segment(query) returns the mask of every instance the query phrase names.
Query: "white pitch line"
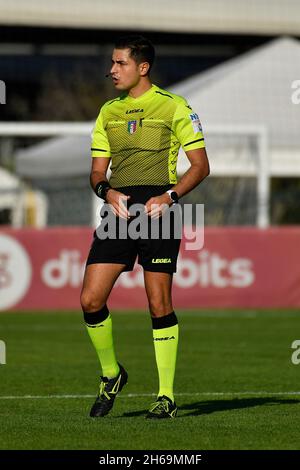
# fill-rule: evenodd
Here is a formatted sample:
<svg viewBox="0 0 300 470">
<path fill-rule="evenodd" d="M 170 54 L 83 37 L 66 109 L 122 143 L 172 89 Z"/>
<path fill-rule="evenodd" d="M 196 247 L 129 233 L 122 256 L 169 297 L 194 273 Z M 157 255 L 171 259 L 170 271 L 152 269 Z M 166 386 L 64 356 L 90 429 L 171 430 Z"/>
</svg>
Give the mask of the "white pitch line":
<svg viewBox="0 0 300 470">
<path fill-rule="evenodd" d="M 256 392 L 252 391 L 246 391 L 244 392 L 198 392 L 175 393 L 176 397 L 193 396 L 239 396 L 241 395 L 246 396 L 248 395 L 259 396 L 270 395 L 268 396 L 289 395 L 300 395 L 300 391 L 277 392 L 259 391 Z M 77 399 L 84 398 L 94 398 L 95 394 L 91 395 L 87 394 L 83 395 L 73 395 L 70 394 L 66 395 L 40 395 L 6 396 L 0 396 L 0 400 L 19 399 L 66 399 L 73 398 Z M 123 394 L 117 397 L 120 398 L 131 398 L 148 397 L 155 396 L 158 394 L 152 393 L 142 393 L 140 394 Z"/>
</svg>

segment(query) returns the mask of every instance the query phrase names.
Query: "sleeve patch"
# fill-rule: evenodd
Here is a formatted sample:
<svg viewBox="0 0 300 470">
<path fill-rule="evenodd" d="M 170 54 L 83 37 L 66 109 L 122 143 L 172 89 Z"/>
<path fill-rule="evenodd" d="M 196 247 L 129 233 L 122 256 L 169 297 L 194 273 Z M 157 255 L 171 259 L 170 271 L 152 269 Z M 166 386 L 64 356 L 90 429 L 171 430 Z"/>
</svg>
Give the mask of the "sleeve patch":
<svg viewBox="0 0 300 470">
<path fill-rule="evenodd" d="M 202 128 L 199 117 L 197 113 L 193 113 L 189 115 L 190 119 L 192 123 L 193 129 L 195 134 L 199 132 L 202 132 Z"/>
</svg>

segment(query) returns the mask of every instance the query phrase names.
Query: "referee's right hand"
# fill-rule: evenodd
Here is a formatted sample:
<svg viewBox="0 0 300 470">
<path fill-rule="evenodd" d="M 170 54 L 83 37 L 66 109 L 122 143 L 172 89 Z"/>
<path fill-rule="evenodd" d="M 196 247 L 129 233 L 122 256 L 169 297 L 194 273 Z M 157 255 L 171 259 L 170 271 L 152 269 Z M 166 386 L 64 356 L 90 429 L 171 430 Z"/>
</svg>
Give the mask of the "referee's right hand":
<svg viewBox="0 0 300 470">
<path fill-rule="evenodd" d="M 129 219 L 130 215 L 128 210 L 127 209 L 127 200 L 131 198 L 130 197 L 112 188 L 107 191 L 106 198 L 106 202 L 110 205 L 112 210 L 115 215 L 120 217 L 122 218 Z"/>
</svg>

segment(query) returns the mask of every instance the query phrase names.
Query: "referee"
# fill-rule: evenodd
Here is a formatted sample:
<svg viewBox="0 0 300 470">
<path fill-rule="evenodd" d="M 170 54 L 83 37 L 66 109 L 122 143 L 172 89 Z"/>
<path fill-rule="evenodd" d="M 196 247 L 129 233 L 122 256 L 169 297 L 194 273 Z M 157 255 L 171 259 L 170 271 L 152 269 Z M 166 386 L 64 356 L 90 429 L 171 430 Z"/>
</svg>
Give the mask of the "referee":
<svg viewBox="0 0 300 470">
<path fill-rule="evenodd" d="M 110 75 L 115 87 L 120 93 L 119 97 L 104 104 L 99 113 L 92 136 L 92 165 L 90 179 L 91 185 L 96 194 L 105 201 L 118 222 L 125 219 L 127 224 L 133 219 L 130 209 L 132 204 L 143 204 L 147 223 L 162 219 L 166 209 L 198 185 L 209 173 L 209 166 L 199 117 L 191 108 L 183 97 L 171 93 L 152 84 L 149 74 L 154 61 L 155 53 L 153 45 L 144 37 L 131 35 L 119 38 L 113 51 Z M 86 327 L 99 359 L 102 370 L 99 392 L 90 412 L 90 417 L 103 417 L 112 409 L 115 397 L 127 382 L 128 376 L 126 370 L 116 359 L 113 342 L 112 321 L 107 305 L 109 295 L 119 275 L 123 272 L 132 270 L 137 256 L 144 273 L 144 281 L 152 322 L 154 347 L 159 380 L 157 400 L 151 404 L 146 418 L 158 419 L 175 417 L 177 412 L 173 391 L 178 339 L 178 321 L 172 305 L 171 291 L 173 274 L 176 270 L 180 241 L 172 231 L 170 239 L 161 236 L 157 239 L 134 239 L 129 237 L 99 238 L 96 230 L 87 261 L 81 296 L 81 301 Z M 176 173 L 177 157 L 181 145 L 190 161 L 190 167 L 178 182 Z M 106 175 L 111 161 L 111 176 L 108 182 Z"/>
</svg>

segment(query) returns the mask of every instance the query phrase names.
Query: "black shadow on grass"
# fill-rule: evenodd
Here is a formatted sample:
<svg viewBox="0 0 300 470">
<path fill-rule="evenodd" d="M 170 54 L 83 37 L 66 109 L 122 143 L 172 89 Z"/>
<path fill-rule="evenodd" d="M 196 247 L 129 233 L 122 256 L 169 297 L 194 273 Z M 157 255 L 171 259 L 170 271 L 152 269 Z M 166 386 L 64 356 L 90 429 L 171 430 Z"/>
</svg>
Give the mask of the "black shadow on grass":
<svg viewBox="0 0 300 470">
<path fill-rule="evenodd" d="M 296 404 L 300 403 L 300 400 L 294 399 L 285 399 L 277 397 L 254 397 L 250 398 L 238 398 L 223 400 L 196 401 L 197 402 L 180 405 L 178 409 L 179 416 L 176 419 L 188 416 L 196 416 L 237 409 L 242 409 L 266 405 L 270 406 L 288 404 Z M 123 413 L 122 417 L 134 417 L 144 415 L 149 410 L 141 410 L 143 411 L 138 411 Z M 183 411 L 187 411 L 186 413 L 182 414 Z"/>
<path fill-rule="evenodd" d="M 266 405 L 270 406 L 286 404 L 295 404 L 300 402 L 300 400 L 292 399 L 285 399 L 277 397 L 271 397 L 266 397 L 237 398 L 225 400 L 218 400 L 200 401 L 192 403 L 186 404 L 180 406 L 180 410 L 189 412 L 184 414 L 184 416 L 194 416 L 237 409 L 242 409 Z"/>
</svg>

